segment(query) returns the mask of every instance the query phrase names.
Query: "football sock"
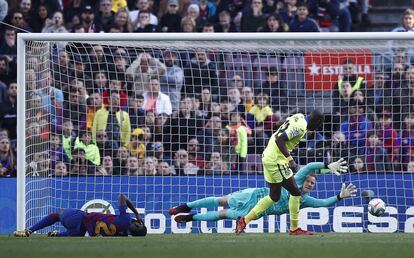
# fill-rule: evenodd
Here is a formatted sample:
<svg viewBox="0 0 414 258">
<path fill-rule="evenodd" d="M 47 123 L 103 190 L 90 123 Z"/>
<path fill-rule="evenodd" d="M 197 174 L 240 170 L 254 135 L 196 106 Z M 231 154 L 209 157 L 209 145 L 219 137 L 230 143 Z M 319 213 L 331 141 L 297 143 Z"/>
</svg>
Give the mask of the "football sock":
<svg viewBox="0 0 414 258">
<path fill-rule="evenodd" d="M 37 223 L 28 229 L 33 232 L 34 232 L 40 229 L 42 229 L 51 225 L 52 225 L 60 220 L 59 215 L 58 213 L 52 213 L 45 217 Z"/>
<path fill-rule="evenodd" d="M 291 195 L 289 199 L 289 203 L 290 221 L 290 226 L 291 230 L 296 230 L 298 227 L 299 218 L 300 200 L 301 196 L 293 196 Z"/>
<path fill-rule="evenodd" d="M 262 215 L 263 211 L 264 212 L 275 203 L 270 197 L 271 196 L 267 196 L 263 198 L 256 204 L 256 205 L 245 217 L 245 223 L 247 224 L 251 221 L 256 219 L 257 218 Z"/>
<path fill-rule="evenodd" d="M 209 212 L 201 214 L 197 214 L 193 215 L 193 220 L 200 221 L 215 221 L 219 220 L 219 211 L 209 211 Z"/>
<path fill-rule="evenodd" d="M 219 205 L 219 198 L 217 197 L 208 197 L 202 199 L 187 203 L 187 206 L 191 208 L 205 208 L 218 207 Z"/>
</svg>

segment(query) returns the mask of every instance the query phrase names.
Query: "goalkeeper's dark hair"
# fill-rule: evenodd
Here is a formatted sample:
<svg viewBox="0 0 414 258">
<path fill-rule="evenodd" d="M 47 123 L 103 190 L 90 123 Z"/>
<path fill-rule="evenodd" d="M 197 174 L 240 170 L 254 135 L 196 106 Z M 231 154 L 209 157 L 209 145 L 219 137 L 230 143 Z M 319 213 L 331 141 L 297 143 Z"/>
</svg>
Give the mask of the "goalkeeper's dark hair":
<svg viewBox="0 0 414 258">
<path fill-rule="evenodd" d="M 317 180 L 317 176 L 316 173 L 312 173 L 308 175 L 307 174 L 306 178 L 311 177 L 315 178 L 315 180 Z"/>
</svg>

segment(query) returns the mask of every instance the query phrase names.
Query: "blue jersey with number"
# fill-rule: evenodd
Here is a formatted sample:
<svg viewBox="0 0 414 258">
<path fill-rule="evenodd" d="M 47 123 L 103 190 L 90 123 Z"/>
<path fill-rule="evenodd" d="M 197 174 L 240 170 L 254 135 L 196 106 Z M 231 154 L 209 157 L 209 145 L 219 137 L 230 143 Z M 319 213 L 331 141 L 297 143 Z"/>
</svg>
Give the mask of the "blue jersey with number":
<svg viewBox="0 0 414 258">
<path fill-rule="evenodd" d="M 130 215 L 126 212 L 127 206 L 122 204 L 119 208 L 119 215 L 106 214 L 96 213 L 86 213 L 83 219 L 83 224 L 87 231 L 90 236 L 95 236 L 99 235 L 104 236 L 124 236 L 128 235 L 130 226 L 131 224 L 131 220 Z"/>
</svg>

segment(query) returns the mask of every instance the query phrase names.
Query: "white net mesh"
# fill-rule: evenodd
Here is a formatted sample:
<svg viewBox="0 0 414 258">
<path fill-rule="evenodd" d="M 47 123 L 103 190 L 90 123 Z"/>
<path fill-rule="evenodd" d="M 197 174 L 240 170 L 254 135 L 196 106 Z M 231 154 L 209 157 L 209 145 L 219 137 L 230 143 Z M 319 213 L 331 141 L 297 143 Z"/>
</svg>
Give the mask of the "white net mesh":
<svg viewBox="0 0 414 258">
<path fill-rule="evenodd" d="M 367 217 L 365 204 L 371 195 L 382 198 L 389 207 L 387 211 L 393 216 L 389 225 L 378 231 L 406 231 L 406 209 L 413 204 L 413 177 L 408 172 L 414 172 L 413 135 L 414 117 L 412 113 L 413 101 L 414 70 L 411 66 L 410 41 L 333 40 L 329 41 L 303 40 L 265 40 L 259 41 L 186 41 L 74 42 L 26 42 L 26 165 L 26 225 L 30 226 L 46 214 L 60 208 L 83 208 L 89 211 L 114 212 L 102 199 L 114 204 L 118 193 L 124 193 L 142 210 L 151 233 L 186 232 L 207 232 L 208 228 L 227 233 L 231 224 L 193 223 L 193 227 L 177 227 L 167 213 L 169 207 L 207 196 L 220 196 L 249 187 L 265 187 L 261 162 L 261 155 L 271 135 L 287 116 L 299 112 L 307 114 L 315 108 L 325 113 L 325 123 L 322 131 L 307 136 L 293 152 L 296 162 L 302 166 L 310 162 L 332 162 L 343 156 L 350 164 L 349 172 L 340 177 L 321 175 L 311 196 L 325 198 L 338 194 L 342 181 L 354 183 L 368 198 L 361 196 L 341 202 L 337 208 L 322 208 L 302 211 L 301 224 L 309 229 L 320 231 L 376 231 L 372 227 L 373 218 Z M 250 230 L 259 232 L 286 231 L 286 215 L 261 221 Z"/>
</svg>

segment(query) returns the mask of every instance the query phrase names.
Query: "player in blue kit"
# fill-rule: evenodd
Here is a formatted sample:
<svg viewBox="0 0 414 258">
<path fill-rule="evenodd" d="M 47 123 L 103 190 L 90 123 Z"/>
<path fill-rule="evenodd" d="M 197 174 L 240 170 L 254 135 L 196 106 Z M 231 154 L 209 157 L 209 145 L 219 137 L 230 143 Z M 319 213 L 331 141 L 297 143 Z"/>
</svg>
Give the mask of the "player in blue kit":
<svg viewBox="0 0 414 258">
<path fill-rule="evenodd" d="M 85 236 L 86 231 L 91 236 L 126 236 L 130 235 L 135 236 L 146 236 L 147 230 L 142 219 L 130 200 L 121 193 L 118 198 L 119 210 L 119 214 L 117 215 L 96 213 L 88 213 L 78 209 L 66 209 L 50 214 L 28 229 L 21 231 L 15 231 L 13 236 L 20 237 L 29 237 L 32 233 L 36 231 L 52 225 L 57 222 L 60 221 L 67 231 L 63 232 L 52 231 L 48 233 L 48 236 L 53 237 L 60 237 Z M 126 211 L 128 207 L 135 215 L 136 219 L 131 219 L 130 215 Z"/>
<path fill-rule="evenodd" d="M 221 211 L 210 211 L 206 213 L 202 213 L 185 215 L 179 215 L 175 217 L 175 221 L 179 223 L 183 223 L 191 221 L 214 221 L 222 219 L 231 219 L 235 220 L 241 216 L 245 216 L 257 203 L 260 199 L 269 194 L 269 189 L 265 187 L 263 188 L 250 188 L 229 194 L 229 195 L 221 197 L 209 197 L 183 204 L 169 210 L 170 215 L 175 215 L 183 212 L 188 213 L 194 208 L 209 208 L 221 206 L 229 206 Z M 301 192 L 301 201 L 300 208 L 311 207 L 327 207 L 332 205 L 344 198 L 355 196 L 356 188 L 351 182 L 347 187 L 344 183 L 339 194 L 326 199 L 317 199 L 308 195 L 313 189 L 316 183 L 316 175 L 313 173 L 319 169 L 323 173 L 330 171 L 338 175 L 347 170 L 346 161 L 341 159 L 326 165 L 320 162 L 316 162 L 310 163 L 299 170 L 294 179 L 298 186 Z M 261 215 L 281 215 L 289 212 L 289 193 L 286 189 L 282 189 L 281 198 Z"/>
</svg>

